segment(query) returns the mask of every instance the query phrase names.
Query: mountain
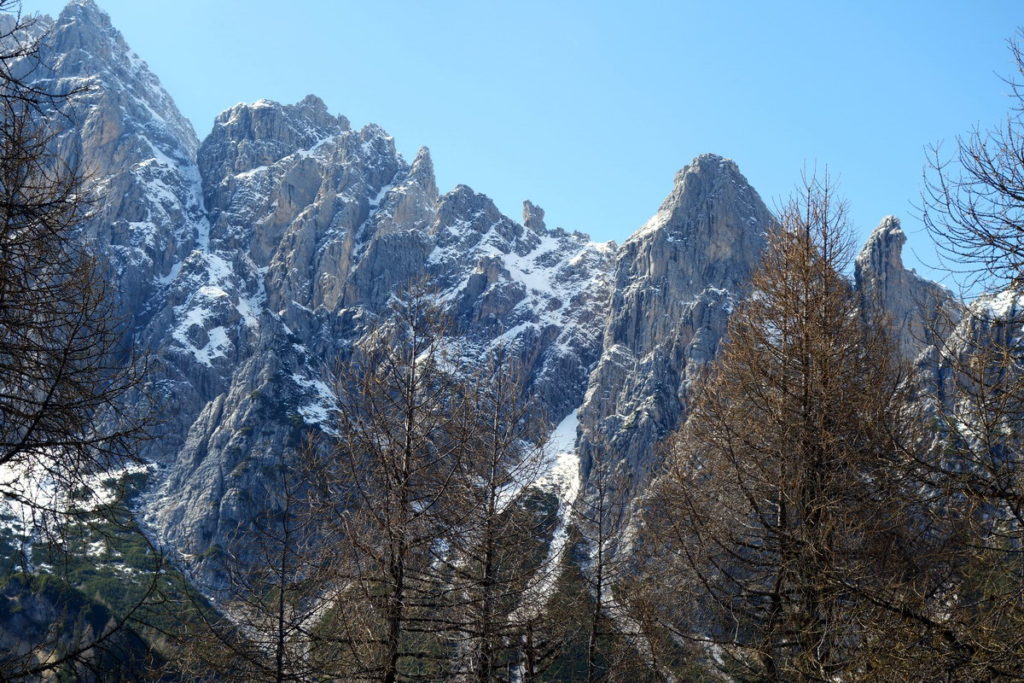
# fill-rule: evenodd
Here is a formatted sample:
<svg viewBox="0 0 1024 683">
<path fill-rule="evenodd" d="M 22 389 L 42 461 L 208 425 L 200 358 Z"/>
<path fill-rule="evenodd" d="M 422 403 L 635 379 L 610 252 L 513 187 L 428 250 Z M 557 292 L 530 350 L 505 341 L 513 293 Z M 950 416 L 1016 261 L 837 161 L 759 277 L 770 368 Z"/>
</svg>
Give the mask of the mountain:
<svg viewBox="0 0 1024 683">
<path fill-rule="evenodd" d="M 745 295 L 747 282 L 757 264 L 773 219 L 756 191 L 750 186 L 733 161 L 705 153 L 678 172 L 673 189 L 656 214 L 625 242 L 617 254 L 604 329 L 601 356 L 591 375 L 581 413 L 582 437 L 579 445 L 585 471 L 599 452 L 614 453 L 618 466 L 629 473 L 635 486 L 642 488 L 658 465 L 654 447 L 684 420 L 691 384 L 716 353 L 734 303 Z"/>
<path fill-rule="evenodd" d="M 343 363 L 388 319 L 393 294 L 417 282 L 429 285 L 452 321 L 452 333 L 469 355 L 504 345 L 521 364 L 545 417 L 563 438 L 579 420 L 578 447 L 584 477 L 595 457 L 613 457 L 638 494 L 658 467 L 656 445 L 684 421 L 693 382 L 717 353 L 731 309 L 743 297 L 774 218 L 733 161 L 707 153 L 680 170 L 671 192 L 654 216 L 621 245 L 593 242 L 584 234 L 545 226 L 543 210 L 526 200 L 521 221 L 503 215 L 488 197 L 463 184 L 441 194 L 426 147 L 407 162 L 384 129 L 372 124 L 356 129 L 312 94 L 294 105 L 262 100 L 237 104 L 219 115 L 201 143 L 160 82 L 91 0 L 73 0 L 56 19 L 39 22 L 49 33 L 42 56 L 54 69 L 44 76 L 65 91 L 86 85 L 59 140 L 59 151 L 86 171 L 95 207 L 81 232 L 105 255 L 133 345 L 151 355 L 149 386 L 164 419 L 142 454 L 156 469 L 139 509 L 153 538 L 183 563 L 225 540 L 267 503 L 252 496 L 256 484 L 310 428 L 328 433 L 338 394 L 332 369 Z M 902 268 L 898 222 L 888 220 L 873 235 L 856 265 L 867 316 L 912 328 L 899 342 L 908 356 L 942 340 L 928 337 L 935 316 L 918 304 L 929 296 L 953 307 L 944 291 Z"/>
<path fill-rule="evenodd" d="M 947 289 L 903 267 L 901 255 L 906 239 L 898 218 L 887 215 L 873 231 L 855 261 L 855 282 L 861 297 L 861 307 L 869 324 L 887 325 L 900 353 L 906 360 L 913 361 L 925 350 L 941 346 L 963 315 L 963 308 Z"/>
<path fill-rule="evenodd" d="M 156 78 L 91 0 L 71 2 L 56 20 L 42 20 L 49 33 L 42 56 L 60 90 L 88 87 L 72 109 L 68 128 L 59 137 L 60 152 L 88 171 L 87 190 L 98 200 L 82 232 L 107 258 L 135 344 L 151 354 L 150 386 L 165 419 L 143 456 L 160 467 L 143 512 L 159 542 L 185 554 L 221 541 L 256 508 L 247 495 L 265 463 L 276 461 L 305 425 L 316 428 L 328 418 L 336 402 L 329 372 L 389 315 L 388 301 L 400 287 L 424 280 L 436 289 L 463 343 L 480 351 L 503 344 L 518 357 L 545 412 L 555 424 L 581 403 L 589 371 L 600 353 L 600 341 L 590 330 L 602 320 L 615 245 L 593 243 L 584 235 L 545 227 L 542 209 L 526 201 L 522 224 L 501 214 L 489 198 L 463 185 L 439 194 L 428 149 L 406 163 L 385 131 L 372 124 L 356 130 L 312 95 L 291 106 L 265 101 L 238 105 L 219 115 L 202 145 Z"/>
</svg>

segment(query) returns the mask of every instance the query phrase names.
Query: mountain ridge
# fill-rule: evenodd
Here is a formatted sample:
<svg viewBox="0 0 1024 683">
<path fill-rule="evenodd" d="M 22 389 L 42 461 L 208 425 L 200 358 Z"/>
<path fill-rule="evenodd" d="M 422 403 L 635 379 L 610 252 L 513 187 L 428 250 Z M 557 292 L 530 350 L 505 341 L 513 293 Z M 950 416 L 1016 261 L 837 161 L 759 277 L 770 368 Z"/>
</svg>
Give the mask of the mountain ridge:
<svg viewBox="0 0 1024 683">
<path fill-rule="evenodd" d="M 703 153 L 681 169 L 656 214 L 621 244 L 592 242 L 586 234 L 546 228 L 543 209 L 525 201 L 521 223 L 504 215 L 490 198 L 462 184 L 440 194 L 428 148 L 422 147 L 410 164 L 399 154 L 391 137 L 375 123 L 357 129 L 312 94 L 291 105 L 262 100 L 234 105 L 217 116 L 210 132 L 201 142 L 154 76 L 92 0 L 74 0 L 52 24 L 42 55 L 66 88 L 87 81 L 96 87 L 73 102 L 71 116 L 81 125 L 60 132 L 59 152 L 91 168 L 86 188 L 101 200 L 81 232 L 109 259 L 120 306 L 132 320 L 131 338 L 153 356 L 150 388 L 168 417 L 141 455 L 159 466 L 157 481 L 144 498 L 142 513 L 157 542 L 186 559 L 225 541 L 263 504 L 247 495 L 266 464 L 279 461 L 305 428 L 328 430 L 338 394 L 328 368 L 349 358 L 387 318 L 393 293 L 414 282 L 429 281 L 453 326 L 451 334 L 477 355 L 502 344 L 525 370 L 528 386 L 552 428 L 579 411 L 579 450 L 584 476 L 596 459 L 612 457 L 630 475 L 635 495 L 658 470 L 656 444 L 684 421 L 693 382 L 718 351 L 733 304 L 742 298 L 774 218 L 732 159 Z M 899 239 L 875 241 L 864 282 L 914 283 L 899 259 Z M 884 313 L 898 303 L 905 314 L 907 298 L 876 297 Z"/>
</svg>

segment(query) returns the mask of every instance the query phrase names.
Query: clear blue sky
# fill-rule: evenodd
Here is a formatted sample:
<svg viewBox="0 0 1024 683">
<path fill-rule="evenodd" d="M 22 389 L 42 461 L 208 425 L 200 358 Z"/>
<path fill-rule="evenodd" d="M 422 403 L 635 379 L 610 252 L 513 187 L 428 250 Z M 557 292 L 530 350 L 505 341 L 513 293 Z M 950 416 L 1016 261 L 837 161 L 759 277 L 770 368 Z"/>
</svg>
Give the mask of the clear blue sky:
<svg viewBox="0 0 1024 683">
<path fill-rule="evenodd" d="M 408 160 L 420 145 L 430 146 L 442 192 L 461 182 L 493 197 L 501 209 L 518 219 L 523 198 L 545 207 L 548 225 L 583 230 L 598 239 L 624 239 L 656 210 L 678 169 L 700 152 L 714 152 L 733 158 L 771 207 L 792 190 L 804 166 L 827 166 L 839 179 L 862 238 L 885 213 L 902 216 L 914 252 L 930 261 L 930 249 L 910 206 L 919 196 L 925 145 L 1001 120 L 1007 111 L 1007 87 L 998 79 L 1013 67 L 1005 41 L 1024 20 L 1024 1 L 839 1 L 554 2 L 469 0 L 456 2 L 269 0 L 98 0 L 128 41 L 149 64 L 203 138 L 218 112 L 237 102 L 264 98 L 291 103 L 313 92 L 357 126 L 374 121 L 389 131 Z M 56 14 L 64 3 L 59 0 L 24 0 L 24 10 Z M 907 262 L 921 268 L 909 252 Z"/>
</svg>

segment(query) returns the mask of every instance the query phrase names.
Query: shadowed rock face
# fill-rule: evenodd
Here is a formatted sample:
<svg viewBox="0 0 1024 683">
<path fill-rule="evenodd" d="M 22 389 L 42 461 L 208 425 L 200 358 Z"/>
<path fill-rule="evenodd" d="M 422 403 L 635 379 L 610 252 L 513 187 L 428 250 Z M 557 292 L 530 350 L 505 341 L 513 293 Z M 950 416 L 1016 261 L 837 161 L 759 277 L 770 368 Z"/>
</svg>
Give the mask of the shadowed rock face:
<svg viewBox="0 0 1024 683">
<path fill-rule="evenodd" d="M 546 228 L 543 209 L 525 201 L 521 224 L 503 215 L 489 198 L 462 184 L 441 195 L 426 147 L 408 164 L 385 131 L 372 124 L 356 130 L 312 95 L 291 106 L 263 100 L 235 106 L 218 116 L 202 145 L 159 82 L 90 0 L 76 0 L 52 23 L 52 37 L 43 53 L 63 87 L 92 86 L 73 106 L 73 117 L 59 139 L 60 151 L 89 170 L 88 188 L 101 198 L 82 232 L 108 256 L 122 307 L 132 322 L 130 338 L 153 354 L 150 385 L 167 420 L 142 455 L 160 466 L 157 481 L 143 502 L 143 512 L 157 540 L 187 556 L 221 542 L 270 502 L 253 498 L 256 482 L 273 474 L 286 452 L 310 429 L 329 430 L 337 394 L 329 369 L 344 361 L 389 317 L 388 302 L 397 289 L 414 282 L 429 282 L 454 322 L 453 334 L 471 358 L 502 345 L 525 369 L 531 391 L 552 425 L 579 407 L 584 470 L 597 449 L 610 449 L 640 490 L 655 466 L 654 446 L 685 418 L 692 381 L 718 350 L 732 306 L 744 294 L 773 218 L 732 161 L 713 155 L 700 156 L 678 174 L 672 191 L 654 217 L 621 246 L 593 243 L 584 234 Z M 914 288 L 927 288 L 899 265 L 899 239 L 892 230 L 871 242 L 858 269 L 867 301 L 878 301 L 891 319 L 914 318 Z"/>
<path fill-rule="evenodd" d="M 743 296 L 773 221 L 771 214 L 732 161 L 710 154 L 698 157 L 678 173 L 674 186 L 657 213 L 620 248 L 616 261 L 601 358 L 591 375 L 581 417 L 584 467 L 597 449 L 608 449 L 634 477 L 636 486 L 643 486 L 655 465 L 654 446 L 684 420 L 691 382 L 703 366 L 713 358 L 722 339 L 733 304 Z"/>
</svg>

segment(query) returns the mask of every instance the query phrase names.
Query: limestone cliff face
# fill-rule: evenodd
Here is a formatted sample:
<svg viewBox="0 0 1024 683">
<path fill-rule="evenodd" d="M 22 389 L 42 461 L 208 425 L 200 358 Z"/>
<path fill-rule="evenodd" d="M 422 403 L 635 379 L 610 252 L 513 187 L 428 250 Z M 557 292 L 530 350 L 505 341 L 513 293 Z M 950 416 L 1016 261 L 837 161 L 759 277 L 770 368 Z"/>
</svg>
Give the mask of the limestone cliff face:
<svg viewBox="0 0 1024 683">
<path fill-rule="evenodd" d="M 187 408 L 193 417 L 182 445 L 167 456 L 166 476 L 147 504 L 148 519 L 167 544 L 180 549 L 200 549 L 217 542 L 259 508 L 249 497 L 255 477 L 262 477 L 307 428 L 329 428 L 336 392 L 328 369 L 345 360 L 387 317 L 389 299 L 402 288 L 416 282 L 429 282 L 448 309 L 462 343 L 481 352 L 501 343 L 517 355 L 549 415 L 559 418 L 581 402 L 587 372 L 598 354 L 598 341 L 578 328 L 594 320 L 605 298 L 612 248 L 590 242 L 584 235 L 527 228 L 502 215 L 491 200 L 463 185 L 439 196 L 429 152 L 422 148 L 410 165 L 399 156 L 391 137 L 374 124 L 352 131 L 344 119 L 327 115 L 321 102 L 311 96 L 294 106 L 263 101 L 234 107 L 219 117 L 197 154 L 210 229 L 208 244 L 183 264 L 164 315 L 170 322 L 163 354 L 192 360 L 199 383 Z"/>
<path fill-rule="evenodd" d="M 675 186 L 657 213 L 623 245 L 617 256 L 601 357 L 591 376 L 581 414 L 583 467 L 599 448 L 614 454 L 641 487 L 655 465 L 654 445 L 677 427 L 685 417 L 691 384 L 703 366 L 713 358 L 722 339 L 733 304 L 745 294 L 747 283 L 758 262 L 773 217 L 732 161 L 710 154 L 698 157 L 676 175 Z"/>
<path fill-rule="evenodd" d="M 84 236 L 102 247 L 110 261 L 116 289 L 121 293 L 123 312 L 142 324 L 154 310 L 154 300 L 173 268 L 203 240 L 202 204 L 195 155 L 198 144 L 195 133 L 145 63 L 131 50 L 109 20 L 90 0 L 71 2 L 55 21 L 42 20 L 48 36 L 42 41 L 41 61 L 52 69 L 45 73 L 35 70 L 31 75 L 52 79 L 48 85 L 61 93 L 81 89 L 68 108 L 67 131 L 58 138 L 58 152 L 86 174 L 85 194 L 93 198 L 90 215 L 84 227 Z M 116 202 L 106 201 L 106 197 L 118 197 Z"/>
<path fill-rule="evenodd" d="M 925 350 L 942 344 L 962 315 L 962 308 L 950 292 L 936 283 L 926 280 L 903 266 L 901 254 L 907 239 L 896 216 L 886 216 L 874 230 L 855 261 L 855 279 L 865 317 L 869 324 L 887 325 L 900 354 L 908 361 L 913 361 Z"/>
<path fill-rule="evenodd" d="M 198 411 L 148 507 L 149 520 L 167 544 L 190 553 L 217 542 L 259 508 L 249 497 L 255 477 L 267 476 L 288 446 L 296 445 L 304 428 L 329 428 L 336 393 L 328 370 L 343 360 L 387 319 L 389 298 L 403 286 L 424 280 L 434 286 L 456 325 L 453 332 L 468 347 L 482 351 L 502 343 L 518 356 L 547 412 L 559 418 L 581 402 L 586 375 L 598 352 L 598 341 L 578 328 L 596 318 L 605 294 L 612 249 L 578 234 L 527 228 L 502 215 L 490 199 L 462 185 L 439 197 L 428 150 L 422 149 L 410 165 L 396 152 L 393 140 L 376 125 L 354 131 L 324 113 L 319 99 L 307 98 L 296 106 L 264 102 L 237 106 L 220 116 L 198 155 L 210 224 L 209 244 L 179 276 L 182 303 L 170 307 L 179 338 L 197 335 L 195 343 L 175 345 L 172 330 L 166 354 L 192 355 L 199 365 L 225 369 L 196 404 Z M 233 151 L 249 147 L 273 151 L 240 165 Z M 293 131 L 311 129 L 318 120 L 324 126 L 304 138 Z M 249 121 L 269 121 L 257 135 Z M 224 343 L 208 348 L 214 338 Z"/>
<path fill-rule="evenodd" d="M 462 185 L 440 195 L 427 149 L 406 163 L 385 131 L 371 124 L 357 130 L 312 95 L 290 106 L 264 100 L 235 106 L 218 116 L 202 145 L 152 73 L 91 0 L 74 0 L 56 20 L 41 19 L 39 27 L 50 32 L 41 57 L 54 66 L 52 76 L 64 91 L 87 87 L 73 101 L 58 140 L 59 152 L 88 172 L 87 188 L 98 200 L 82 234 L 109 259 L 119 301 L 132 323 L 125 337 L 151 353 L 150 389 L 164 420 L 142 455 L 160 467 L 141 510 L 158 540 L 184 556 L 218 542 L 265 504 L 250 497 L 256 479 L 274 471 L 284 452 L 309 429 L 329 429 L 336 394 L 329 371 L 386 321 L 390 296 L 410 282 L 429 282 L 456 324 L 452 333 L 474 354 L 501 344 L 520 359 L 548 417 L 555 422 L 581 403 L 588 373 L 601 349 L 592 329 L 600 325 L 615 245 L 592 243 L 585 235 L 545 228 L 540 207 L 532 207 L 527 227 L 501 214 L 488 197 Z"/>
</svg>

